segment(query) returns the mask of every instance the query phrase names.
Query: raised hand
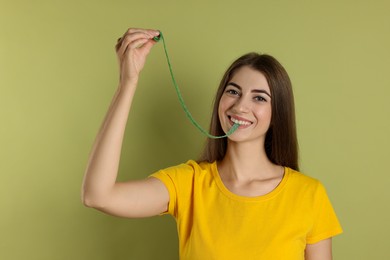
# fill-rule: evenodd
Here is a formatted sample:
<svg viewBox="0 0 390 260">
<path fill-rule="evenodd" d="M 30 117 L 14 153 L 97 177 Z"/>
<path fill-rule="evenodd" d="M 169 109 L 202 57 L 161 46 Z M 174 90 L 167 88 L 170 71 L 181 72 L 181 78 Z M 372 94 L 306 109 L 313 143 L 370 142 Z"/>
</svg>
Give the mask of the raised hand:
<svg viewBox="0 0 390 260">
<path fill-rule="evenodd" d="M 146 58 L 154 44 L 156 43 L 153 39 L 153 37 L 157 36 L 161 33 L 157 30 L 130 28 L 126 32 L 118 41 L 115 47 L 118 59 L 120 70 L 120 84 L 135 83 L 138 81 L 139 75 L 144 66 Z"/>
</svg>

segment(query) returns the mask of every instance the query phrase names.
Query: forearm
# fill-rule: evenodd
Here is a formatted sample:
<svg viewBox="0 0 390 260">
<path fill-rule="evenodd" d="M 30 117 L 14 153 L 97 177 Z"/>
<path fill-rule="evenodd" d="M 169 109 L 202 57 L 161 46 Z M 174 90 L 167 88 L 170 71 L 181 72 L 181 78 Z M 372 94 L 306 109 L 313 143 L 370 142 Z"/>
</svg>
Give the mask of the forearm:
<svg viewBox="0 0 390 260">
<path fill-rule="evenodd" d="M 102 124 L 93 146 L 89 159 L 84 177 L 82 193 L 82 198 L 85 205 L 95 207 L 99 207 L 105 204 L 105 200 L 107 199 L 115 184 L 118 170 L 122 145 L 129 112 L 136 87 L 136 83 L 129 83 L 125 85 L 119 86 L 112 100 L 110 107 Z"/>
</svg>

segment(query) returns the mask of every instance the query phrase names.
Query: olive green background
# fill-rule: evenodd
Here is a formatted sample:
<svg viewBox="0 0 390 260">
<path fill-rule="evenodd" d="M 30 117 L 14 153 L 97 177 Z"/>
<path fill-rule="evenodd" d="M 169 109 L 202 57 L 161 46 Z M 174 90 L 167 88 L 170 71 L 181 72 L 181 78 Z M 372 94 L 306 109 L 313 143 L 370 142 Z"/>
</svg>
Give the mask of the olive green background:
<svg viewBox="0 0 390 260">
<path fill-rule="evenodd" d="M 128 27 L 156 28 L 164 32 L 176 76 L 189 109 L 201 124 L 207 127 L 214 93 L 223 72 L 234 59 L 244 53 L 254 51 L 272 54 L 282 62 L 292 78 L 295 93 L 302 171 L 324 182 L 344 230 L 344 234 L 334 238 L 334 259 L 389 259 L 390 205 L 389 147 L 390 85 L 389 69 L 390 59 L 390 1 L 258 1 L 75 1 L 40 1 L 0 0 L 0 245 L 0 259 L 91 259 L 98 260 L 121 259 L 178 259 L 177 235 L 173 218 L 169 216 L 130 220 L 112 217 L 83 206 L 80 199 L 81 181 L 91 146 L 118 83 L 117 65 L 114 49 L 116 41 Z M 157 44 L 148 58 L 129 119 L 120 170 L 120 179 L 142 178 L 159 169 L 197 157 L 205 139 L 189 122 L 180 108 L 169 74 L 161 44 Z"/>
</svg>

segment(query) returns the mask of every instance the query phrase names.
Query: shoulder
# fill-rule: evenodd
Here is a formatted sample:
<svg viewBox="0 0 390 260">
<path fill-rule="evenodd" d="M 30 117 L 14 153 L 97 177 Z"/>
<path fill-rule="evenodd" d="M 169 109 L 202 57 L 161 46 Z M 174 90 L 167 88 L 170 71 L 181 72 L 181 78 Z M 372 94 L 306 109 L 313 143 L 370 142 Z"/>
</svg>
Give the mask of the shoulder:
<svg viewBox="0 0 390 260">
<path fill-rule="evenodd" d="M 302 183 L 309 185 L 314 185 L 319 182 L 319 180 L 310 176 L 306 174 L 287 167 L 286 170 L 286 171 L 289 175 L 290 178 L 294 181 Z"/>
<path fill-rule="evenodd" d="M 203 175 L 212 171 L 213 165 L 216 163 L 201 162 L 197 162 L 193 160 L 188 160 L 187 162 L 165 168 L 160 170 L 152 175 L 154 177 L 162 175 L 170 176 L 170 178 L 177 179 L 185 179 L 192 178 L 196 176 Z"/>
<path fill-rule="evenodd" d="M 197 172 L 210 171 L 211 168 L 213 163 L 203 162 L 198 162 L 194 160 L 188 160 L 187 162 L 183 163 L 173 166 L 171 166 L 161 170 L 161 171 L 168 172 Z"/>
<path fill-rule="evenodd" d="M 317 179 L 309 176 L 301 172 L 294 170 L 290 168 L 286 168 L 286 171 L 288 175 L 288 178 L 289 188 L 296 190 L 298 190 L 305 193 L 311 193 L 311 195 L 313 195 L 319 193 L 326 193 L 323 184 Z"/>
</svg>

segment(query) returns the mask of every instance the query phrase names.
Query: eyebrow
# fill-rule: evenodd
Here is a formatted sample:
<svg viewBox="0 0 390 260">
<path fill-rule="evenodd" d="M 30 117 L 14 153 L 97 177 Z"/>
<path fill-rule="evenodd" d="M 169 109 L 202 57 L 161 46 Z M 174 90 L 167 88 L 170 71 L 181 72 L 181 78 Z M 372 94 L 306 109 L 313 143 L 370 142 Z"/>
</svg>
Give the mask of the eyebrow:
<svg viewBox="0 0 390 260">
<path fill-rule="evenodd" d="M 254 89 L 250 91 L 253 93 L 263 93 L 267 95 L 271 98 L 271 96 L 266 90 L 260 89 Z M 227 85 L 227 86 L 231 85 L 239 89 L 240 90 L 242 90 L 241 85 L 240 87 L 237 83 L 231 82 L 230 81 Z"/>
</svg>

